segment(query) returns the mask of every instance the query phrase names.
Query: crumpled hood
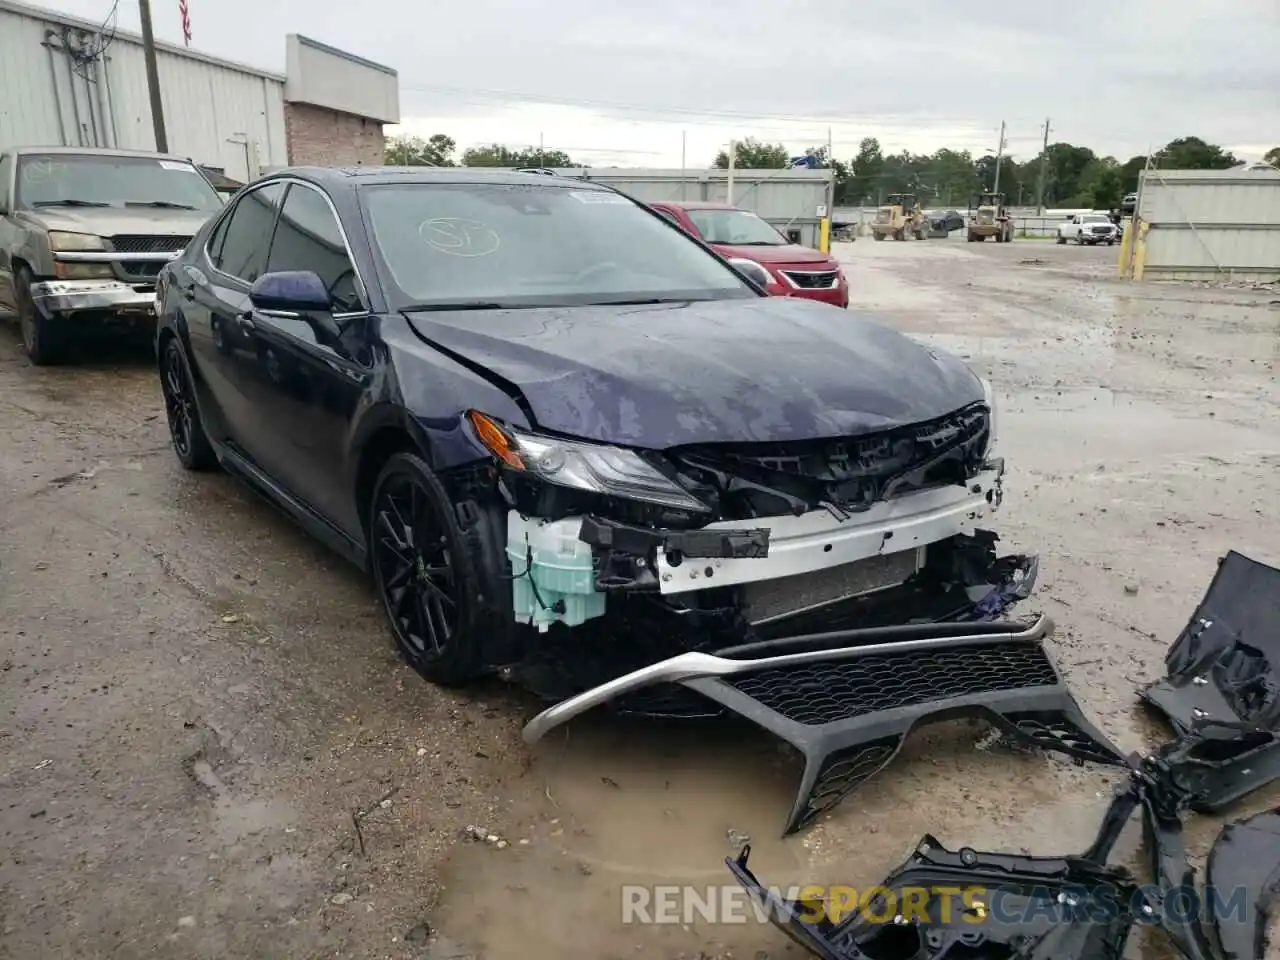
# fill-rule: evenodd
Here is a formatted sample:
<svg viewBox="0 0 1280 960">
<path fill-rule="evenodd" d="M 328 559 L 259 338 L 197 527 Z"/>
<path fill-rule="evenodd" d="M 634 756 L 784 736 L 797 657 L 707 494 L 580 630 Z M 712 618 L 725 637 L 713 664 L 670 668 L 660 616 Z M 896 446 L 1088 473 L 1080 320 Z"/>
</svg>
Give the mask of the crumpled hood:
<svg viewBox="0 0 1280 960">
<path fill-rule="evenodd" d="M 791 298 L 754 298 L 681 304 L 409 313 L 408 321 L 421 338 L 516 387 L 532 409 L 537 426 L 568 435 L 623 445 L 658 449 L 682 444 L 724 441 L 781 441 L 855 435 L 940 417 L 985 397 L 980 380 L 962 361 L 858 315 L 823 304 Z"/>
<path fill-rule="evenodd" d="M 25 218 L 43 229 L 91 234 L 100 236 L 139 235 L 192 236 L 207 220 L 216 215 L 218 211 L 196 211 L 144 208 L 122 208 L 118 207 L 44 207 L 37 210 L 24 212 Z"/>
<path fill-rule="evenodd" d="M 711 245 L 720 255 L 727 258 L 738 257 L 769 264 L 803 264 L 811 266 L 821 265 L 838 266 L 834 259 L 812 248 L 799 245 L 755 246 L 748 245 L 740 246 L 716 243 Z"/>
</svg>

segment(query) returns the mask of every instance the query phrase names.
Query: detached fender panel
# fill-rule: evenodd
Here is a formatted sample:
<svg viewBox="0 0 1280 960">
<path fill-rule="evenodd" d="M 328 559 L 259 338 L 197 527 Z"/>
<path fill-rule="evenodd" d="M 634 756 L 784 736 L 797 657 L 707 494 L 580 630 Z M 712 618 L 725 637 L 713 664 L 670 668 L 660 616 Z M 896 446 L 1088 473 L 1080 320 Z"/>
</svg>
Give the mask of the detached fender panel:
<svg viewBox="0 0 1280 960">
<path fill-rule="evenodd" d="M 1267 946 L 1267 929 L 1273 903 L 1280 894 L 1280 810 L 1272 810 L 1255 816 L 1245 821 L 1225 826 L 1212 847 L 1207 866 L 1206 883 L 1212 889 L 1229 892 L 1243 889 L 1246 893 L 1243 917 L 1209 915 L 1225 960 L 1263 960 Z"/>
</svg>

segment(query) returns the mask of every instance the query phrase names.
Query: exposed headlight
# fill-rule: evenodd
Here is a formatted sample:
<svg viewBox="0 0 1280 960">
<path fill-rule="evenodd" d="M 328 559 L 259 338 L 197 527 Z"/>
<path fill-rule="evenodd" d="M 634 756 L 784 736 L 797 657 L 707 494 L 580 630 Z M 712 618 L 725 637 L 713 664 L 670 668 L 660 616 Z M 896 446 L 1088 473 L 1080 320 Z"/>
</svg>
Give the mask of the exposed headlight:
<svg viewBox="0 0 1280 960">
<path fill-rule="evenodd" d="M 574 489 L 697 512 L 710 512 L 709 507 L 680 487 L 633 451 L 613 446 L 542 436 L 509 427 L 478 411 L 468 411 L 468 418 L 481 444 L 508 468 L 533 475 L 548 483 Z"/>
<path fill-rule="evenodd" d="M 61 252 L 77 252 L 106 251 L 106 244 L 102 237 L 95 235 L 71 232 L 51 231 L 48 234 L 48 242 L 51 250 Z"/>
<path fill-rule="evenodd" d="M 993 452 L 997 441 L 998 423 L 997 403 L 992 383 L 984 378 L 980 378 L 984 391 L 984 401 L 989 411 L 989 440 L 987 450 L 987 456 Z"/>
</svg>

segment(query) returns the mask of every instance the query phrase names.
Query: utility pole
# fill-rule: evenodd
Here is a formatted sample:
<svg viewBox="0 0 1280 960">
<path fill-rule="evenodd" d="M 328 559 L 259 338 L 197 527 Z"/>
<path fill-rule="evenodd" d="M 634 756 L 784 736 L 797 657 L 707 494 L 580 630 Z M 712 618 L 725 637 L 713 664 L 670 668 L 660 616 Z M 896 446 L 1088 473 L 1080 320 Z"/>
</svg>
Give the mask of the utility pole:
<svg viewBox="0 0 1280 960">
<path fill-rule="evenodd" d="M 1006 145 L 1005 133 L 1006 125 L 1002 120 L 1001 125 L 996 160 L 996 166 L 994 176 L 994 183 L 992 189 L 992 193 L 998 193 L 1000 175 L 1003 152 Z"/>
<path fill-rule="evenodd" d="M 1048 156 L 1048 147 L 1050 131 L 1050 119 L 1047 118 L 1044 127 L 1044 136 L 1037 188 L 1037 216 L 1043 216 Z"/>
<path fill-rule="evenodd" d="M 737 142 L 734 140 L 729 141 L 726 192 L 726 201 L 729 206 L 733 206 L 733 198 L 736 160 L 736 150 Z"/>
<path fill-rule="evenodd" d="M 681 167 L 680 190 L 680 196 L 681 200 L 686 200 L 686 161 L 687 139 L 687 132 L 682 129 L 681 136 Z"/>
<path fill-rule="evenodd" d="M 168 153 L 168 147 L 158 74 L 156 52 L 152 25 L 150 0 L 139 0 L 139 7 L 143 40 L 145 65 L 154 133 L 156 151 L 160 153 Z"/>
</svg>

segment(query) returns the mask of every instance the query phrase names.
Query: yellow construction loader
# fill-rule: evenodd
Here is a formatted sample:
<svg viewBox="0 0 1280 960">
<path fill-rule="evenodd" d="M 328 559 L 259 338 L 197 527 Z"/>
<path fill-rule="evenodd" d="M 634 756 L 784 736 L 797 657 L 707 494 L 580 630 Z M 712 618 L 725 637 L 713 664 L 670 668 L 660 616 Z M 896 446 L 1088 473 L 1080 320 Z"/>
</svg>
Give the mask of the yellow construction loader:
<svg viewBox="0 0 1280 960">
<path fill-rule="evenodd" d="M 872 234 L 877 241 L 881 241 L 890 236 L 897 240 L 904 240 L 910 237 L 923 240 L 928 238 L 929 224 L 914 194 L 891 194 L 886 199 L 885 203 L 879 207 L 875 218 L 871 225 Z"/>
<path fill-rule="evenodd" d="M 988 237 L 994 237 L 997 243 L 1012 242 L 1014 234 L 1014 226 L 1005 203 L 1004 195 L 992 192 L 983 192 L 978 196 L 976 204 L 970 204 L 967 238 L 967 242 L 982 242 Z"/>
</svg>

